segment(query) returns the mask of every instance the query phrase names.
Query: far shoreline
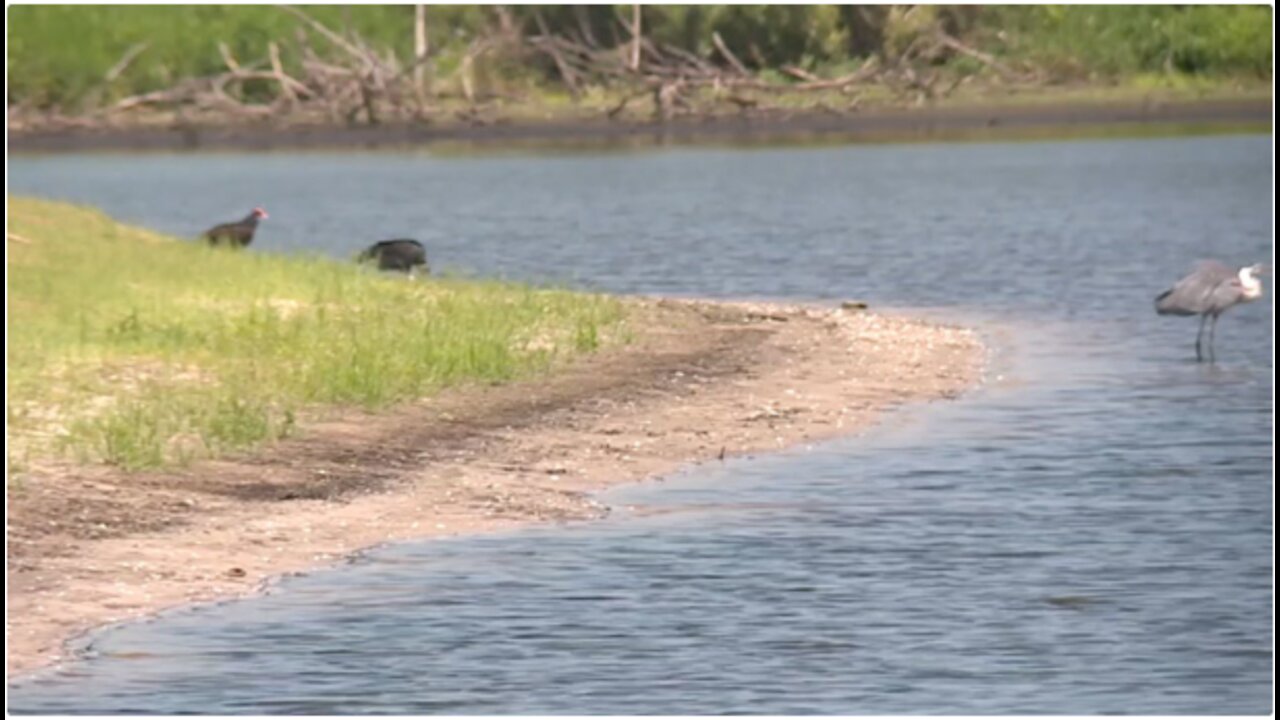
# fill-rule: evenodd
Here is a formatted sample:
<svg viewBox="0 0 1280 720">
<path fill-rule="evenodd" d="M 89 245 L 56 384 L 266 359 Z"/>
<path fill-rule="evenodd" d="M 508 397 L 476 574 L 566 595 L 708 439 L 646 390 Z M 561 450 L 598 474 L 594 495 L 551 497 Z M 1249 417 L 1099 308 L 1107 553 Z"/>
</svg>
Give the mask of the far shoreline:
<svg viewBox="0 0 1280 720">
<path fill-rule="evenodd" d="M 1139 133 L 1184 127 L 1205 131 L 1267 131 L 1273 127 L 1273 98 L 1242 97 L 1223 99 L 1167 100 L 1148 98 L 1117 101 L 1044 100 L 1013 103 L 886 108 L 844 112 L 806 110 L 681 117 L 662 123 L 589 117 L 534 121 L 499 118 L 482 122 L 458 120 L 435 124 L 392 124 L 343 127 L 324 125 L 225 124 L 217 125 L 180 124 L 9 130 L 8 150 L 19 153 L 66 153 L 108 151 L 141 151 L 381 149 L 459 145 L 480 148 L 530 145 L 567 146 L 642 146 L 702 142 L 781 142 L 803 140 L 878 141 L 1052 136 L 1114 131 Z"/>
</svg>

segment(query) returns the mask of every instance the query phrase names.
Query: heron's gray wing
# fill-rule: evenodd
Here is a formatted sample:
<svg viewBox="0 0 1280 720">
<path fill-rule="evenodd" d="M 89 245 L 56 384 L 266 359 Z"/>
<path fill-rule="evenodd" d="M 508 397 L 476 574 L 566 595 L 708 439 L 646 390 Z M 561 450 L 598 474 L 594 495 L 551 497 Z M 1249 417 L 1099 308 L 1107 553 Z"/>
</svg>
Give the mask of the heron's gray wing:
<svg viewBox="0 0 1280 720">
<path fill-rule="evenodd" d="M 1238 271 L 1225 265 L 1219 261 L 1213 260 L 1201 260 L 1196 263 L 1191 274 L 1187 276 L 1184 280 L 1194 276 L 1200 276 L 1204 278 L 1211 279 L 1215 278 L 1219 281 L 1239 276 Z"/>
<path fill-rule="evenodd" d="M 1211 291 L 1206 301 L 1209 312 L 1220 313 L 1244 300 L 1244 290 L 1239 278 L 1233 275 L 1231 278 L 1220 283 Z"/>
<path fill-rule="evenodd" d="M 1161 314 L 1192 315 L 1204 313 L 1215 309 L 1220 287 L 1236 279 L 1236 272 L 1218 261 L 1201 261 L 1192 272 L 1180 280 L 1171 288 L 1156 298 L 1156 311 Z"/>
</svg>

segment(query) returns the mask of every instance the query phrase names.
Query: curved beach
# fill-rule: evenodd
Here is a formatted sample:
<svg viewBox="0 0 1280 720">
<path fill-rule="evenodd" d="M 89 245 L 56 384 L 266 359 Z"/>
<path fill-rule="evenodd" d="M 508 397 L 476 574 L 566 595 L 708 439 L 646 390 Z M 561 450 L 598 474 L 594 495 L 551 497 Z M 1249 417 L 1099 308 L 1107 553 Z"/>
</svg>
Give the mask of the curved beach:
<svg viewBox="0 0 1280 720">
<path fill-rule="evenodd" d="M 345 413 L 256 454 L 196 464 L 180 471 L 125 474 L 101 468 L 65 468 L 59 477 L 34 475 L 10 502 L 8 670 L 27 672 L 65 658 L 65 640 L 97 627 L 175 606 L 253 593 L 272 577 L 319 567 L 378 543 L 500 530 L 528 523 L 587 519 L 608 512 L 588 494 L 604 487 L 661 476 L 685 465 L 858 433 L 895 405 L 953 397 L 979 380 L 983 348 L 971 330 L 867 311 L 764 304 L 635 299 L 637 339 L 626 347 L 604 350 L 542 377 L 497 386 L 460 388 L 384 413 Z M 102 524 L 102 505 L 110 504 L 112 521 Z"/>
</svg>

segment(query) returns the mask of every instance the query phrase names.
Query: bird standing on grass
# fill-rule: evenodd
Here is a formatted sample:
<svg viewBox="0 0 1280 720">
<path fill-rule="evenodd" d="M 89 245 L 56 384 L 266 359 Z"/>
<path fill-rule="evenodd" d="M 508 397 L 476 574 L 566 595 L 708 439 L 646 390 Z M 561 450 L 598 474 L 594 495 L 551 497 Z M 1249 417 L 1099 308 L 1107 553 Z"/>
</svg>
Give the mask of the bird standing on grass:
<svg viewBox="0 0 1280 720">
<path fill-rule="evenodd" d="M 1195 270 L 1156 298 L 1155 305 L 1158 314 L 1184 316 L 1199 315 L 1201 319 L 1196 342 L 1196 353 L 1198 362 L 1203 360 L 1202 342 L 1206 320 L 1210 326 L 1208 346 L 1209 361 L 1214 361 L 1213 341 L 1218 317 L 1228 309 L 1238 304 L 1254 301 L 1262 295 L 1262 285 L 1260 276 L 1269 269 L 1260 264 L 1234 270 L 1216 261 L 1202 261 Z"/>
<path fill-rule="evenodd" d="M 377 259 L 379 270 L 395 270 L 405 272 L 412 275 L 417 267 L 422 267 L 425 274 L 429 272 L 425 249 L 419 241 L 411 239 L 394 239 L 377 242 L 367 248 L 359 254 L 357 259 L 360 263 Z"/>
<path fill-rule="evenodd" d="M 260 220 L 268 218 L 267 212 L 262 207 L 255 207 L 246 217 L 238 221 L 217 225 L 204 232 L 201 237 L 211 245 L 215 246 L 225 243 L 234 247 L 246 247 L 251 243 Z"/>
</svg>

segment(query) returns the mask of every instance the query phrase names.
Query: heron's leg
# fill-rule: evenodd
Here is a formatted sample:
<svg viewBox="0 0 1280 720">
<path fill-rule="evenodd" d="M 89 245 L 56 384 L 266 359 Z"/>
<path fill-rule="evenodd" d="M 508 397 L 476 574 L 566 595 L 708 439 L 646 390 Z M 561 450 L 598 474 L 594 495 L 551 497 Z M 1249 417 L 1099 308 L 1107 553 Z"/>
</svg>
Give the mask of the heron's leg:
<svg viewBox="0 0 1280 720">
<path fill-rule="evenodd" d="M 1218 320 L 1218 314 L 1213 314 L 1210 324 L 1209 343 L 1209 353 L 1210 363 L 1216 360 L 1214 349 L 1214 339 L 1216 328 L 1216 324 Z"/>
<path fill-rule="evenodd" d="M 1196 349 L 1197 361 L 1203 361 L 1201 346 L 1202 344 L 1202 337 L 1204 332 L 1205 324 L 1208 318 L 1207 315 L 1201 315 L 1201 319 L 1197 336 L 1196 345 Z"/>
</svg>

